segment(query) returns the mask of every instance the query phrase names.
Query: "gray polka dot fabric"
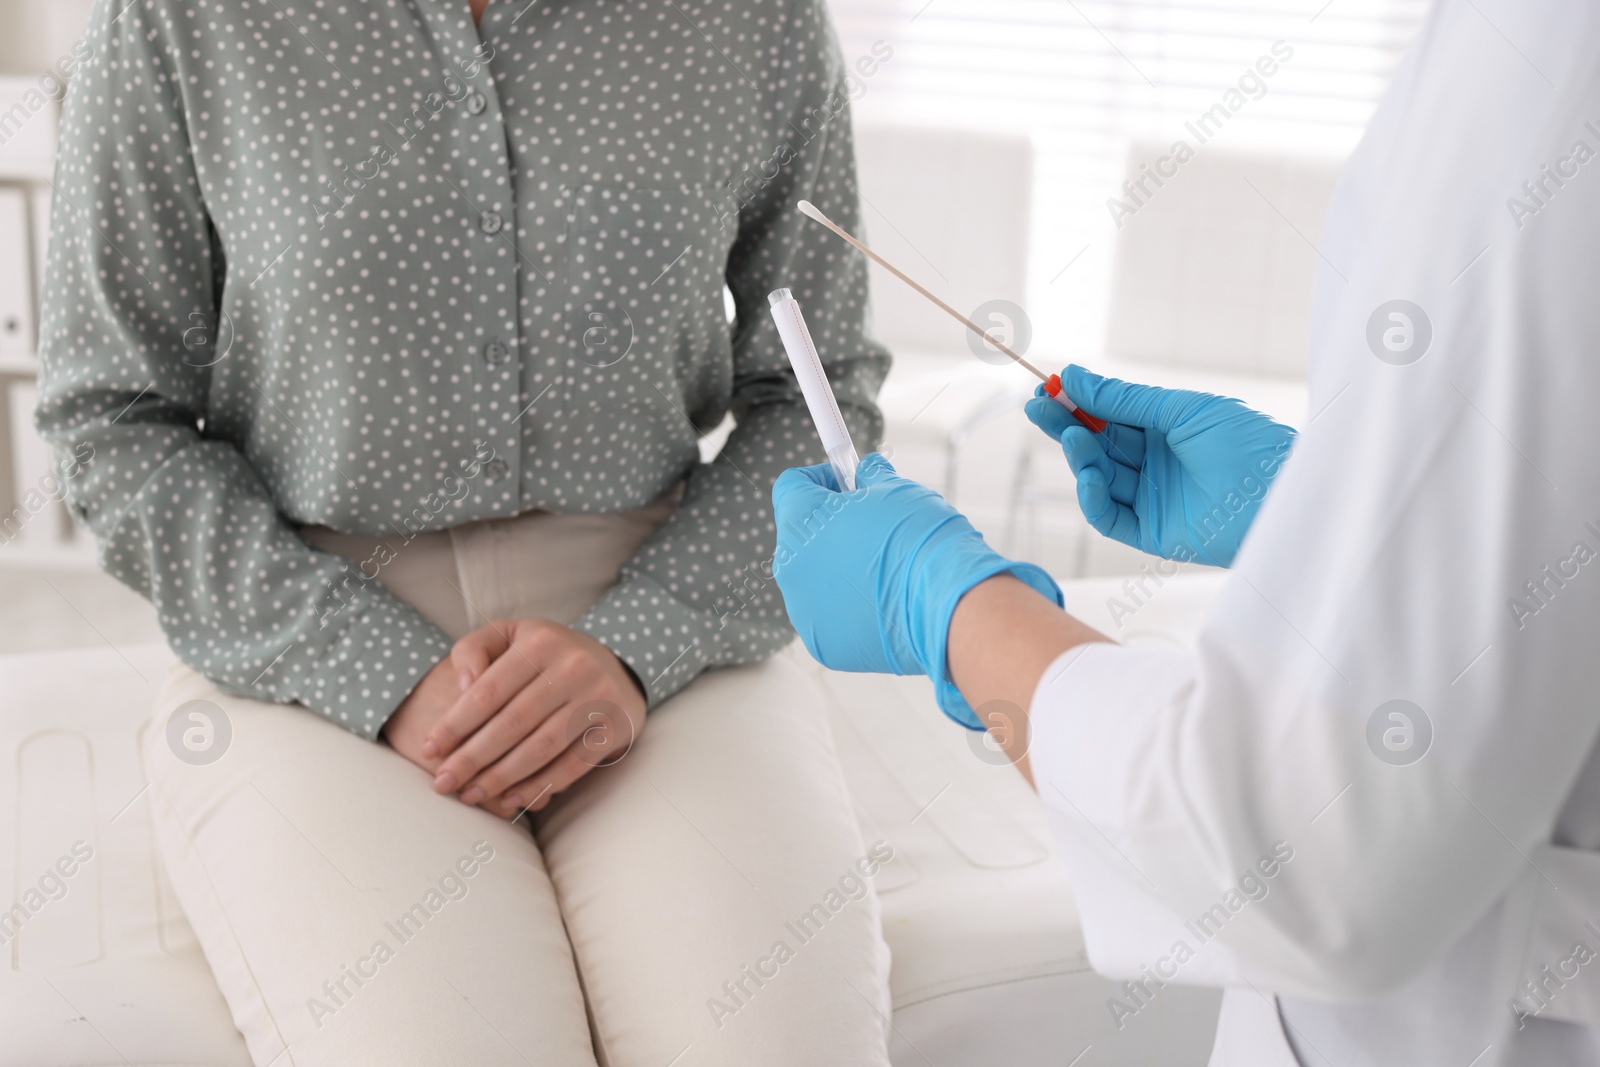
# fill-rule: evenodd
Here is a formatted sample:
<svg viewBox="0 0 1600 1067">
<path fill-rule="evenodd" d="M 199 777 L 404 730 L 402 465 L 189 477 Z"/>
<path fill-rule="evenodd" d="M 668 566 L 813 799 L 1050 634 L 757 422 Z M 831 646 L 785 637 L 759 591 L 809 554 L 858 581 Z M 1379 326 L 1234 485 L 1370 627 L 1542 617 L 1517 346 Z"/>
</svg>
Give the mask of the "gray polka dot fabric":
<svg viewBox="0 0 1600 1067">
<path fill-rule="evenodd" d="M 807 197 L 847 226 L 859 223 L 844 72 L 822 0 L 708 0 L 699 3 L 493 0 L 476 28 L 466 0 L 276 0 L 101 0 L 86 33 L 93 52 L 65 102 L 43 322 L 40 430 L 62 451 L 91 445 L 93 457 L 69 488 L 69 506 L 96 534 L 103 568 L 154 601 L 175 652 L 224 688 L 266 700 L 301 702 L 368 738 L 450 645 L 444 635 L 349 562 L 311 549 L 295 531 L 302 524 L 393 536 L 527 511 L 606 512 L 637 508 L 686 479 L 682 507 L 626 566 L 619 582 L 579 624 L 635 670 L 655 705 L 708 667 L 767 656 L 792 636 L 771 572 L 770 484 L 785 467 L 821 460 L 821 451 L 766 309 L 766 292 L 787 285 L 801 302 L 857 441 L 873 445 L 882 431 L 874 400 L 888 357 L 868 336 L 864 263 L 792 205 Z M 719 459 L 701 465 L 696 440 L 731 411 L 738 424 Z M 737 323 L 726 324 L 723 283 L 735 296 Z"/>
</svg>

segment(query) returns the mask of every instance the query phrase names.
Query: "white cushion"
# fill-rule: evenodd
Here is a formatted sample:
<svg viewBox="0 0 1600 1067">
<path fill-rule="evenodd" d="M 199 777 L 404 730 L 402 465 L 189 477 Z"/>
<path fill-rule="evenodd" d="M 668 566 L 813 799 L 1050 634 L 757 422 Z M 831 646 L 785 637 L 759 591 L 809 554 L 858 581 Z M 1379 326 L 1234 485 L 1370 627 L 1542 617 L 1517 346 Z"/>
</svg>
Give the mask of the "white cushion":
<svg viewBox="0 0 1600 1067">
<path fill-rule="evenodd" d="M 93 855 L 63 880 L 66 891 L 27 916 L 15 936 L 1 947 L 10 965 L 0 977 L 0 1031 L 3 1062 L 38 1066 L 178 1063 L 248 1067 L 250 1058 L 157 857 L 151 834 L 138 741 L 172 656 L 162 645 L 0 657 L 0 692 L 7 694 L 0 724 L 0 757 L 19 779 L 0 788 L 0 878 L 27 903 L 26 892 L 80 841 Z"/>
</svg>

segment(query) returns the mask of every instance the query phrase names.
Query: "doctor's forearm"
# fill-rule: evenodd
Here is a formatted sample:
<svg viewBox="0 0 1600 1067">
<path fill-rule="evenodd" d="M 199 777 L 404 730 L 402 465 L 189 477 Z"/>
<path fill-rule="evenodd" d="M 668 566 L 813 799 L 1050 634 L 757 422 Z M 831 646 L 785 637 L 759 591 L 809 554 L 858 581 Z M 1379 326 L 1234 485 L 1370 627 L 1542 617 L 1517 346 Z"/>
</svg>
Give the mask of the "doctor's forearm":
<svg viewBox="0 0 1600 1067">
<path fill-rule="evenodd" d="M 1027 732 L 1021 722 L 1009 721 L 1016 713 L 1007 708 L 990 722 L 994 709 L 983 706 L 999 700 L 1017 708 L 1025 718 L 1043 672 L 1064 652 L 1081 644 L 1111 640 L 1069 615 L 1017 578 L 1004 574 L 985 580 L 961 598 L 952 617 L 948 638 L 947 661 L 951 679 L 1031 783 L 1031 774 L 1025 757 Z"/>
</svg>

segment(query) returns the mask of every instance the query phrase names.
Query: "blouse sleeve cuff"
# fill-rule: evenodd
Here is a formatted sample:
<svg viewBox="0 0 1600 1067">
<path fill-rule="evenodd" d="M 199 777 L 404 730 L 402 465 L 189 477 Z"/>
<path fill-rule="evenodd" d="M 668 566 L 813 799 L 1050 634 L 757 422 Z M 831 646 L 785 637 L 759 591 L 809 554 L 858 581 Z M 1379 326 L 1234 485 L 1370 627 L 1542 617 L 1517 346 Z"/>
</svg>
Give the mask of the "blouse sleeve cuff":
<svg viewBox="0 0 1600 1067">
<path fill-rule="evenodd" d="M 717 617 L 686 605 L 648 577 L 636 574 L 625 578 L 607 592 L 573 627 L 601 642 L 632 670 L 645 690 L 648 706 L 652 708 L 676 693 L 710 665 L 717 640 Z"/>
<path fill-rule="evenodd" d="M 453 643 L 447 635 L 405 602 L 382 590 L 366 594 L 351 606 L 353 618 L 332 644 L 320 652 L 297 700 L 336 723 L 369 740 L 376 740 L 385 722 L 429 670 L 449 654 Z"/>
</svg>

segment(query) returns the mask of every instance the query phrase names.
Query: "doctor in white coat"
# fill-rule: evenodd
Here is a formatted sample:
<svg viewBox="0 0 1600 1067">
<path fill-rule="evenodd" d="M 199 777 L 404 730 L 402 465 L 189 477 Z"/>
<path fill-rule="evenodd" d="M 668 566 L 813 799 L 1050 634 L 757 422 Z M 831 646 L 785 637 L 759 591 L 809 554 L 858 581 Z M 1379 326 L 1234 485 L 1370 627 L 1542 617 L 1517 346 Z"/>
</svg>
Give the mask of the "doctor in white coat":
<svg viewBox="0 0 1600 1067">
<path fill-rule="evenodd" d="M 1043 397 L 1030 403 L 1029 418 L 1062 441 L 1086 516 L 1102 532 L 1163 556 L 1231 565 L 1231 576 L 1192 653 L 1121 647 L 1063 613 L 1047 574 L 994 554 L 958 513 L 874 455 L 863 460 L 858 491 L 841 494 L 825 467 L 788 471 L 775 486 L 778 579 L 798 630 L 817 659 L 838 669 L 930 673 L 947 714 L 995 733 L 1033 781 L 1052 818 L 1097 969 L 1129 984 L 1107 1009 L 1123 1028 L 1171 981 L 1226 985 L 1213 1065 L 1455 1066 L 1600 1064 L 1600 386 L 1600 5 L 1556 0 L 1439 0 L 1347 169 L 1325 223 L 1311 339 L 1311 417 L 1297 434 L 1231 400 L 1127 385 L 1069 369 L 1066 391 L 1112 429 L 1092 434 Z"/>
</svg>

